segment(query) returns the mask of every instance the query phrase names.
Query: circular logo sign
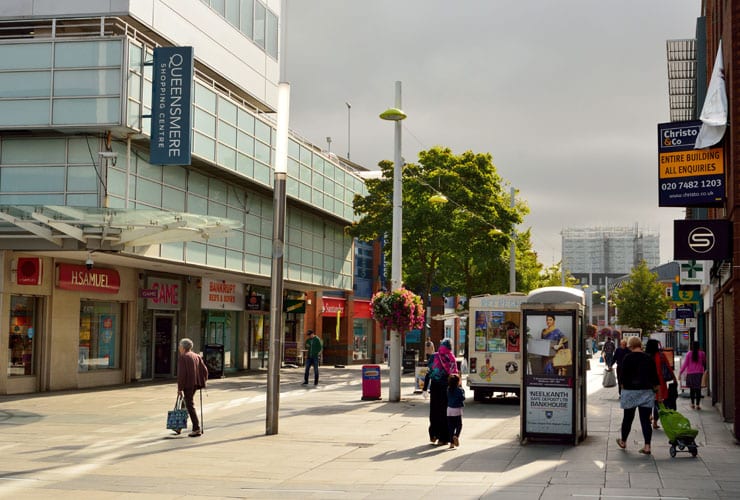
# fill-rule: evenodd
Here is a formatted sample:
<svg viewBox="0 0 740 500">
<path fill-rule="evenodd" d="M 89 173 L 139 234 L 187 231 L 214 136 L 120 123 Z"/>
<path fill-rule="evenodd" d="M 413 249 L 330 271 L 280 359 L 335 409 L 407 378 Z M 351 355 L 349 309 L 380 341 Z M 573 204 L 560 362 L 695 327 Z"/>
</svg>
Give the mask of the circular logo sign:
<svg viewBox="0 0 740 500">
<path fill-rule="evenodd" d="M 703 227 L 697 227 L 689 232 L 687 240 L 688 245 L 691 250 L 697 253 L 708 253 L 714 246 L 716 241 L 714 233 L 709 228 Z"/>
</svg>

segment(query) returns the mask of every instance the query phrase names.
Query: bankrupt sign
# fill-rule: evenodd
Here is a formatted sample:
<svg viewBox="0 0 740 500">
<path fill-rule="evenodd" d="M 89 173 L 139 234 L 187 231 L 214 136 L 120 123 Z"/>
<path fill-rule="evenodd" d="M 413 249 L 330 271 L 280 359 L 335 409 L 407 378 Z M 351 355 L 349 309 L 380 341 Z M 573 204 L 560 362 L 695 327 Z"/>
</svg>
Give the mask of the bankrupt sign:
<svg viewBox="0 0 740 500">
<path fill-rule="evenodd" d="M 244 310 L 244 293 L 243 284 L 239 283 L 234 283 L 221 280 L 214 280 L 205 278 L 202 280 L 201 295 L 201 309 L 208 309 L 233 310 Z"/>
<path fill-rule="evenodd" d="M 724 177 L 724 161 L 722 148 L 694 149 L 696 137 L 701 126 L 701 121 L 671 122 L 658 125 L 659 181 L 659 206 L 701 206 L 721 204 L 725 198 Z"/>
</svg>

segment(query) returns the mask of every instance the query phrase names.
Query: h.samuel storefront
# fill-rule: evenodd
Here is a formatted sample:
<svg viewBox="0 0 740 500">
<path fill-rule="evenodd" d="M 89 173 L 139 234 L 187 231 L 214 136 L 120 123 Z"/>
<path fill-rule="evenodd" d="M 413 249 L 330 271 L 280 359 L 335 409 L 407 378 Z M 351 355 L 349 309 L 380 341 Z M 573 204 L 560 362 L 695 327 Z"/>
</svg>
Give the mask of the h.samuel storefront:
<svg viewBox="0 0 740 500">
<path fill-rule="evenodd" d="M 6 347 L 0 351 L 8 370 L 0 377 L 0 393 L 8 394 L 83 388 L 122 383 L 132 376 L 134 330 L 133 326 L 136 298 L 136 273 L 133 269 L 90 267 L 81 262 L 73 262 L 6 251 L 0 253 L 3 274 L 1 298 L 3 307 L 0 313 L 0 324 L 7 325 L 7 334 L 2 336 L 0 344 Z"/>
</svg>

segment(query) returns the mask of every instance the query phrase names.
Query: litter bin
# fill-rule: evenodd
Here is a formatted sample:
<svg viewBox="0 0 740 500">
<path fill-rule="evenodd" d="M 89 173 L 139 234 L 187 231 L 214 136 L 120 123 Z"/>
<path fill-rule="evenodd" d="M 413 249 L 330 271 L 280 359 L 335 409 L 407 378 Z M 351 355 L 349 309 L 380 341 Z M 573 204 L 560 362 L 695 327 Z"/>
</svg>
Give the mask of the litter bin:
<svg viewBox="0 0 740 500">
<path fill-rule="evenodd" d="M 414 372 L 417 362 L 417 351 L 414 349 L 408 349 L 404 351 L 403 360 L 403 372 L 406 373 L 410 372 Z"/>
<path fill-rule="evenodd" d="M 224 345 L 218 344 L 208 344 L 204 346 L 204 360 L 209 372 L 209 379 L 224 378 Z"/>
<path fill-rule="evenodd" d="M 362 400 L 377 400 L 381 399 L 380 365 L 362 365 Z"/>
</svg>

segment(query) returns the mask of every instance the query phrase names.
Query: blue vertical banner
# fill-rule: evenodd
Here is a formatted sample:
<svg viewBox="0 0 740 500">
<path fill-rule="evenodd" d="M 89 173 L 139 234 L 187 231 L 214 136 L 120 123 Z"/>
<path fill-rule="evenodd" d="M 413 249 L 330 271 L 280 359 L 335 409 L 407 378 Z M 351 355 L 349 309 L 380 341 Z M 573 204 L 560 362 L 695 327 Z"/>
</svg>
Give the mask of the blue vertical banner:
<svg viewBox="0 0 740 500">
<path fill-rule="evenodd" d="M 191 120 L 194 55 L 192 47 L 159 47 L 154 49 L 150 157 L 150 163 L 157 165 L 189 165 L 191 161 Z"/>
</svg>

